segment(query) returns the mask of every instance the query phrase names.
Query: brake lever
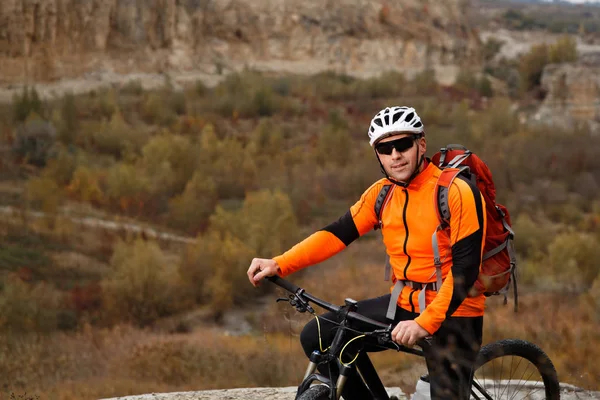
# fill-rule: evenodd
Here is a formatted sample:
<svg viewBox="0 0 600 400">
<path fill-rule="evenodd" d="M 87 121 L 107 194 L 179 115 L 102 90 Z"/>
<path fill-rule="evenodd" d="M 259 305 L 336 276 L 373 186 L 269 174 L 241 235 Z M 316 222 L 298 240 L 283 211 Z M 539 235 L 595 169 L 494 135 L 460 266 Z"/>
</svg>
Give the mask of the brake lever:
<svg viewBox="0 0 600 400">
<path fill-rule="evenodd" d="M 315 311 L 314 310 L 307 301 L 304 300 L 296 294 L 290 294 L 288 298 L 280 298 L 276 299 L 276 302 L 286 301 L 292 306 L 296 308 L 297 311 L 303 313 L 307 311 L 314 315 Z"/>
<path fill-rule="evenodd" d="M 307 311 L 312 314 L 316 313 L 315 312 L 314 309 L 310 306 L 308 302 L 304 300 L 300 297 L 296 295 L 294 301 L 294 305 L 298 311 L 303 313 Z"/>
<path fill-rule="evenodd" d="M 380 329 L 372 331 L 370 334 L 376 337 L 378 342 L 380 345 L 384 345 L 392 343 L 393 344 L 397 347 L 398 346 L 392 339 L 391 335 L 392 329 L 392 328 L 391 324 L 388 328 L 384 329 Z"/>
</svg>

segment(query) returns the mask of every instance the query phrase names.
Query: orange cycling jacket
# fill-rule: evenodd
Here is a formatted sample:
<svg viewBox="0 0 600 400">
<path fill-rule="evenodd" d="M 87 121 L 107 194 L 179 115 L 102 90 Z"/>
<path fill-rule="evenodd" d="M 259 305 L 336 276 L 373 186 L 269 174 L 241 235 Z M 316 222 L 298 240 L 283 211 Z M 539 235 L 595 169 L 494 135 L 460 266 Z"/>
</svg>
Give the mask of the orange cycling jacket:
<svg viewBox="0 0 600 400">
<path fill-rule="evenodd" d="M 485 238 L 485 206 L 483 198 L 475 184 L 459 175 L 452 183 L 448 193 L 451 216 L 449 229 L 437 231 L 441 259 L 443 284 L 438 291 L 426 291 L 426 310 L 419 310 L 418 299 L 419 290 L 405 285 L 398 299 L 398 305 L 404 309 L 421 314 L 414 320 L 431 334 L 438 330 L 447 316 L 483 316 L 485 296 L 467 297 L 468 290 L 478 278 Z M 427 160 L 427 166 L 406 187 L 396 186 L 389 196 L 381 216 L 383 238 L 393 272 L 393 283 L 398 279 L 422 283 L 437 282 L 433 258 L 432 235 L 440 224 L 434 202 L 438 200 L 433 193 L 441 170 Z M 321 262 L 342 250 L 359 237 L 371 230 L 379 222 L 375 213 L 374 205 L 381 188 L 393 183 L 385 178 L 376 182 L 364 192 L 359 201 L 352 206 L 348 212 L 337 221 L 318 231 L 275 259 L 279 266 L 281 276 L 286 276 L 305 267 Z"/>
</svg>

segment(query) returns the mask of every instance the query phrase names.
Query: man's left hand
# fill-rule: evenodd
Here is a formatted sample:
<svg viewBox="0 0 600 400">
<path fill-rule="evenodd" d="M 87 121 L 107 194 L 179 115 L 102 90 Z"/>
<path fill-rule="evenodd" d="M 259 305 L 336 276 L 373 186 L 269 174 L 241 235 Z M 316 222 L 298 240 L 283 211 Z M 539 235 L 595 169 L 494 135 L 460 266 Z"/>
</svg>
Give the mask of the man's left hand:
<svg viewBox="0 0 600 400">
<path fill-rule="evenodd" d="M 417 341 L 423 338 L 430 336 L 430 333 L 413 320 L 409 320 L 407 321 L 402 321 L 396 325 L 392 332 L 392 338 L 396 343 L 411 347 L 415 345 Z"/>
</svg>

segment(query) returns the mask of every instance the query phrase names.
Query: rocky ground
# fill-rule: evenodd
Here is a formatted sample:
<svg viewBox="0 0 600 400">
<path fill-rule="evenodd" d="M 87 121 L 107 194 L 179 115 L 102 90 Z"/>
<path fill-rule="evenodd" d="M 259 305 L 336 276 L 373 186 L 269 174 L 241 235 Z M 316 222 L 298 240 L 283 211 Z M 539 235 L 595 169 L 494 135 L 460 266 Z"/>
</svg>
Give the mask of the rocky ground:
<svg viewBox="0 0 600 400">
<path fill-rule="evenodd" d="M 137 396 L 130 396 L 107 399 L 103 400 L 293 400 L 296 391 L 296 387 L 285 387 L 283 388 L 257 388 L 217 390 L 190 392 L 164 393 L 156 393 Z M 562 385 L 561 400 L 600 400 L 600 392 L 595 392 L 585 391 L 570 385 Z M 399 387 L 387 388 L 389 394 L 398 396 L 401 400 L 409 398 Z M 536 399 L 543 399 L 543 396 L 535 396 L 535 394 L 528 398 Z"/>
</svg>

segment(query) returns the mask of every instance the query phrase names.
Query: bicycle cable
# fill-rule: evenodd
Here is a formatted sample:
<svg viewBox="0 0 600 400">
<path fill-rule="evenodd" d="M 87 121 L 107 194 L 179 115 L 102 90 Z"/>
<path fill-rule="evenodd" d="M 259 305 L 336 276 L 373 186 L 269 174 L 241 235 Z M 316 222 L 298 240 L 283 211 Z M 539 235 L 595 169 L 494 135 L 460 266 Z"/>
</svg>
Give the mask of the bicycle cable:
<svg viewBox="0 0 600 400">
<path fill-rule="evenodd" d="M 331 346 L 330 346 L 325 349 L 322 348 L 322 344 L 321 331 L 319 317 L 320 316 L 314 315 L 317 323 L 318 331 L 319 347 L 321 351 L 323 353 L 328 350 Z M 326 320 L 328 319 L 323 318 Z M 330 321 L 328 322 L 333 322 L 331 321 Z"/>
<path fill-rule="evenodd" d="M 365 337 L 369 335 L 361 331 L 353 329 L 347 326 L 342 326 L 336 321 L 314 314 L 314 316 L 317 322 L 318 333 L 319 345 L 321 352 L 327 351 L 332 346 L 330 346 L 325 349 L 322 348 L 322 341 L 321 334 L 320 319 L 331 323 L 339 328 L 359 334 L 360 335 L 356 337 L 347 342 L 340 354 L 340 362 L 344 364 L 341 360 L 341 355 L 348 344 L 352 341 L 358 338 Z M 400 347 L 397 343 L 392 340 L 388 342 L 396 347 L 396 351 L 400 351 Z M 388 349 L 390 348 L 379 344 L 372 343 L 372 347 L 373 346 L 384 349 Z M 352 364 L 356 358 L 351 361 L 348 365 Z"/>
<path fill-rule="evenodd" d="M 358 357 L 360 353 L 361 352 L 357 352 L 356 356 L 348 363 L 344 363 L 342 360 L 342 356 L 344 351 L 349 344 L 353 341 L 367 336 L 365 334 L 354 337 L 345 344 L 340 353 L 339 358 L 340 363 L 346 367 L 350 366 L 351 364 L 355 362 Z"/>
</svg>

